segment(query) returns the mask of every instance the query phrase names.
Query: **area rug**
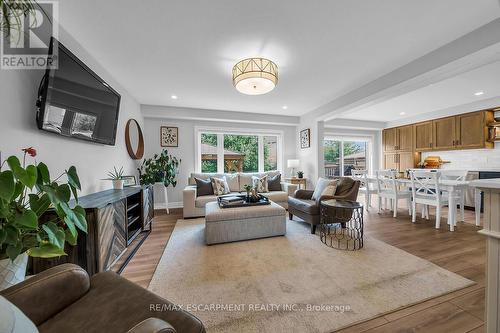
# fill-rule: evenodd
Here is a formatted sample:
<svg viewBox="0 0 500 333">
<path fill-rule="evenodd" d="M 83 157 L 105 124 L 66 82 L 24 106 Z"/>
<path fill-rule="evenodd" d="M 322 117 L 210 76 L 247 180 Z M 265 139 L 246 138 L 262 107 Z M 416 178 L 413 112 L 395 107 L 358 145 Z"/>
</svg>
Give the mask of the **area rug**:
<svg viewBox="0 0 500 333">
<path fill-rule="evenodd" d="M 287 221 L 287 236 L 207 246 L 203 243 L 204 219 L 178 220 L 148 289 L 200 317 L 209 332 L 329 332 L 394 310 L 457 290 L 475 283 L 424 260 L 371 237 L 366 237 L 364 249 L 349 252 L 332 249 L 322 243 L 317 235 L 310 235 L 308 225 L 294 221 Z"/>
</svg>

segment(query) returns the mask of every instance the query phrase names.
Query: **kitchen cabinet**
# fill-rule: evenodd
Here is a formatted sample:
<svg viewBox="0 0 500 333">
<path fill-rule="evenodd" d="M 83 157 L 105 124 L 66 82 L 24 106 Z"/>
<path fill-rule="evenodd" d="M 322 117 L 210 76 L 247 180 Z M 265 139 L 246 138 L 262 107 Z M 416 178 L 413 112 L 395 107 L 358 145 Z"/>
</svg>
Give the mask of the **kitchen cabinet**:
<svg viewBox="0 0 500 333">
<path fill-rule="evenodd" d="M 400 173 L 404 173 L 408 169 L 416 168 L 415 167 L 420 157 L 420 153 L 410 152 L 401 152 L 397 153 L 384 153 L 384 169 L 395 169 Z"/>
<path fill-rule="evenodd" d="M 399 170 L 399 166 L 397 161 L 398 159 L 399 154 L 395 153 L 387 153 L 385 154 L 384 155 L 384 163 L 385 169 L 394 169 Z"/>
<path fill-rule="evenodd" d="M 383 131 L 383 140 L 384 152 L 410 151 L 414 150 L 413 149 L 413 127 L 414 126 L 410 125 L 400 127 L 387 129 Z"/>
<path fill-rule="evenodd" d="M 404 151 L 409 152 L 413 151 L 413 125 L 410 125 L 406 126 L 398 127 L 397 130 L 398 141 L 397 148 L 398 151 Z"/>
<path fill-rule="evenodd" d="M 472 113 L 460 115 L 456 117 L 456 124 L 455 132 L 456 144 L 457 148 L 461 148 L 465 149 L 470 148 L 483 148 L 487 139 L 488 132 L 487 131 L 487 127 L 484 126 L 486 113 L 482 112 L 475 112 L 477 113 Z"/>
<path fill-rule="evenodd" d="M 455 149 L 456 143 L 456 117 L 449 117 L 438 119 L 433 121 L 433 148 L 436 150 L 448 150 Z"/>
<path fill-rule="evenodd" d="M 387 129 L 383 131 L 383 140 L 384 144 L 383 144 L 385 153 L 386 152 L 390 152 L 395 151 L 397 150 L 398 140 L 398 133 L 397 128 L 390 128 L 392 129 Z"/>
<path fill-rule="evenodd" d="M 411 152 L 400 152 L 398 158 L 398 168 L 399 172 L 404 172 L 408 169 L 410 169 L 415 168 L 415 167 L 418 162 L 419 161 L 416 161 L 415 153 Z"/>
<path fill-rule="evenodd" d="M 488 126 L 494 122 L 494 114 L 493 110 L 485 110 L 441 118 L 405 126 L 384 130 L 383 135 L 383 142 L 384 152 L 388 153 L 397 152 L 407 152 L 414 151 L 418 152 L 429 151 L 438 151 L 464 149 L 470 149 L 493 148 L 495 144 L 489 140 L 489 130 Z M 410 129 L 413 131 L 410 136 Z"/>
<path fill-rule="evenodd" d="M 427 151 L 433 149 L 433 125 L 432 121 L 429 121 L 420 123 L 414 125 L 415 151 Z"/>
</svg>

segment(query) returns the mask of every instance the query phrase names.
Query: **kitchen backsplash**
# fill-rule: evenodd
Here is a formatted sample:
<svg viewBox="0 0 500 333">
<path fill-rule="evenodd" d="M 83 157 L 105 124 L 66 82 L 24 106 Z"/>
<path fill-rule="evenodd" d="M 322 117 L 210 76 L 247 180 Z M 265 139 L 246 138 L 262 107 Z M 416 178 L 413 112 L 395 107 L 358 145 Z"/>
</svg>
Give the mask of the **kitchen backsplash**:
<svg viewBox="0 0 500 333">
<path fill-rule="evenodd" d="M 422 160 L 429 156 L 440 156 L 443 161 L 449 161 L 452 163 L 446 163 L 442 165 L 441 169 L 447 169 L 479 171 L 500 171 L 500 143 L 496 143 L 494 149 L 474 149 L 468 150 L 446 151 L 440 151 L 426 152 L 422 153 Z"/>
</svg>

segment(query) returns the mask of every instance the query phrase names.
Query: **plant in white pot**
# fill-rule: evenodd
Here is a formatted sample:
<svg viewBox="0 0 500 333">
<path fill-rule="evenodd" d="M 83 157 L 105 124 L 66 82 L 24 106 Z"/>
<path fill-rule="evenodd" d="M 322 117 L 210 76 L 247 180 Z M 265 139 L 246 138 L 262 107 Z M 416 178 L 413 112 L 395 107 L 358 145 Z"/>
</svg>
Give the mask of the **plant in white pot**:
<svg viewBox="0 0 500 333">
<path fill-rule="evenodd" d="M 28 256 L 48 258 L 66 255 L 64 250 L 65 244 L 76 245 L 78 231 L 87 232 L 87 224 L 85 216 L 85 211 L 78 203 L 77 191 L 81 188 L 76 168 L 72 166 L 55 179 L 51 179 L 47 166 L 41 162 L 27 165 L 26 160 L 27 156 L 36 157 L 36 150 L 32 148 L 25 148 L 22 165 L 17 156 L 11 156 L 5 161 L 0 163 L 0 291 L 24 280 Z M 50 220 L 41 220 L 42 216 L 49 208 L 55 211 L 57 217 Z M 76 200 L 70 205 L 71 196 Z M 67 183 L 61 180 L 66 175 Z"/>
<path fill-rule="evenodd" d="M 171 185 L 175 187 L 177 183 L 177 176 L 181 160 L 176 158 L 175 156 L 170 155 L 165 148 L 160 154 L 156 154 L 151 158 L 143 160 L 143 162 L 138 169 L 140 182 L 141 185 L 159 184 L 163 187 L 165 199 L 166 210 L 169 214 L 167 187 Z"/>
<path fill-rule="evenodd" d="M 108 172 L 108 180 L 111 180 L 113 184 L 113 189 L 118 190 L 122 190 L 123 188 L 124 181 L 123 180 L 123 167 L 121 167 L 118 171 L 114 166 L 112 171 Z"/>
</svg>

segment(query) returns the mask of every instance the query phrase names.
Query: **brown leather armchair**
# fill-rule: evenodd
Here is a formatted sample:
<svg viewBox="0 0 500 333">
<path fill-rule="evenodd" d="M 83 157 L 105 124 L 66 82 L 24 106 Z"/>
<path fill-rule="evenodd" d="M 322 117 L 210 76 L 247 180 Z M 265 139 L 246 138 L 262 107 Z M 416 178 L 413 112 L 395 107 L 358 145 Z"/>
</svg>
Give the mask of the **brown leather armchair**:
<svg viewBox="0 0 500 333">
<path fill-rule="evenodd" d="M 90 333 L 94 332 L 141 333 L 204 333 L 205 329 L 201 321 L 193 315 L 174 306 L 170 302 L 127 280 L 112 272 L 98 273 L 90 278 L 84 269 L 72 264 L 64 264 L 47 270 L 18 284 L 0 292 L 0 294 L 14 304 L 29 318 L 34 322 L 40 332 L 75 332 Z"/>
<path fill-rule="evenodd" d="M 338 185 L 334 196 L 322 196 L 317 200 L 312 200 L 313 190 L 297 190 L 293 197 L 289 195 L 288 202 L 289 219 L 293 219 L 294 215 L 299 217 L 311 225 L 311 233 L 314 234 L 316 230 L 316 226 L 320 223 L 320 207 L 319 203 L 323 200 L 332 199 L 356 201 L 360 184 L 360 182 L 348 177 L 340 177 Z"/>
</svg>

